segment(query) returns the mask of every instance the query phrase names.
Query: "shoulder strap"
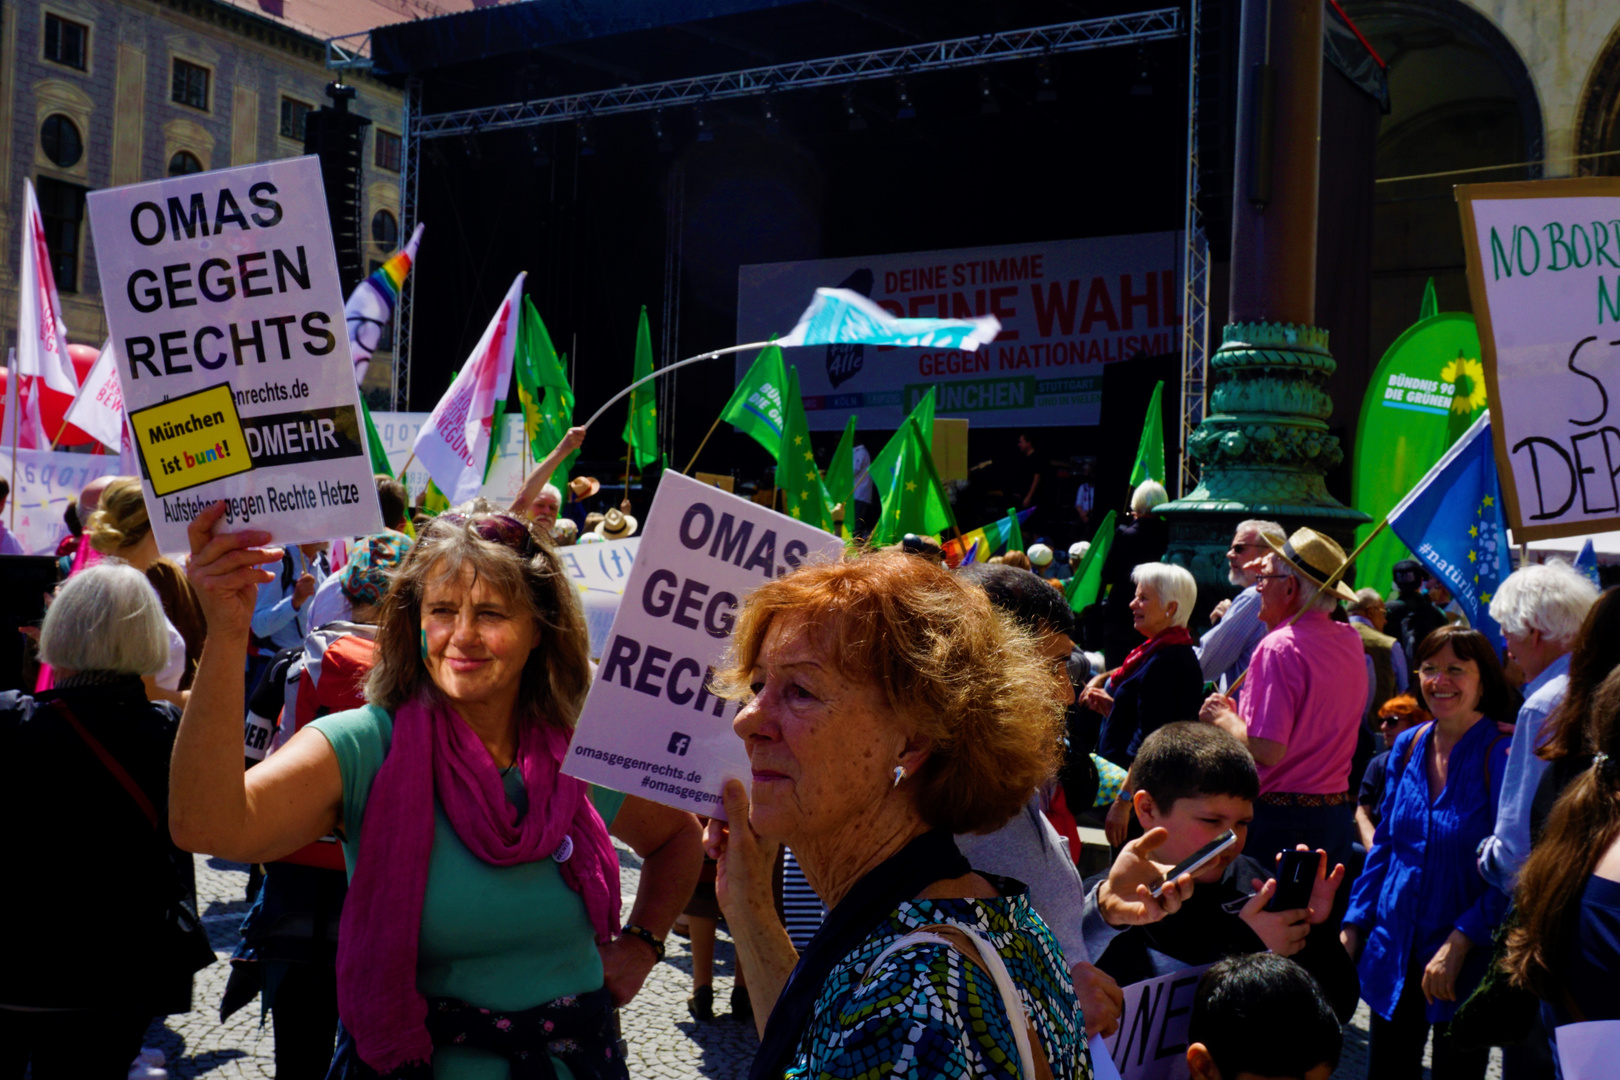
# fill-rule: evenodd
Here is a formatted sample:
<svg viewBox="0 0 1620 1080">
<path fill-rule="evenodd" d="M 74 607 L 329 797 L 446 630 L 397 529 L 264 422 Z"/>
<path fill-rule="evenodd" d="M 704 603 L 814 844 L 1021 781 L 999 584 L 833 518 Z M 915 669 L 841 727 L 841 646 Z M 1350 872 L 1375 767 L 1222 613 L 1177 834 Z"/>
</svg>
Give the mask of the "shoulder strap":
<svg viewBox="0 0 1620 1080">
<path fill-rule="evenodd" d="M 1483 760 L 1483 768 L 1486 794 L 1489 795 L 1492 780 L 1491 769 L 1491 759 L 1497 746 L 1505 739 L 1511 739 L 1510 735 L 1499 732 L 1487 748 Z M 1495 724 L 1495 722 L 1487 717 L 1483 722 Z"/>
<path fill-rule="evenodd" d="M 927 925 L 894 941 L 867 966 L 866 972 L 873 972 L 892 954 L 917 944 L 936 944 L 946 946 L 990 974 L 1002 999 L 1020 1058 L 1019 1064 L 1023 1080 L 1053 1080 L 1051 1067 L 1003 960 L 991 945 L 971 929 L 954 923 L 938 923 Z"/>
<path fill-rule="evenodd" d="M 65 702 L 58 700 L 50 703 L 67 721 L 70 726 L 119 784 L 132 798 L 155 831 L 159 831 L 159 819 L 156 809 L 149 798 L 125 769 L 101 743 L 84 726 Z"/>
<path fill-rule="evenodd" d="M 1415 729 L 1413 736 L 1407 745 L 1402 758 L 1400 768 L 1396 775 L 1397 783 L 1405 771 L 1416 744 L 1422 740 L 1433 725 L 1435 721 L 1429 721 Z"/>
</svg>

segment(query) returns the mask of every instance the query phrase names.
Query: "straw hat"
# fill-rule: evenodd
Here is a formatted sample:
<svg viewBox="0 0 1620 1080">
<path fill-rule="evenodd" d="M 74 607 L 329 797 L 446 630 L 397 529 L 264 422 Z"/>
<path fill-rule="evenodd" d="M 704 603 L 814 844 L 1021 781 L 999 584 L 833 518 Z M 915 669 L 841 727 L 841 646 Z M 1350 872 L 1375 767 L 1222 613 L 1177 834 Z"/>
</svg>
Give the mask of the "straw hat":
<svg viewBox="0 0 1620 1080">
<path fill-rule="evenodd" d="M 638 521 L 634 516 L 626 513 L 617 508 L 611 508 L 605 514 L 601 523 L 596 526 L 595 532 L 606 540 L 624 539 L 634 535 L 638 527 Z"/>
<path fill-rule="evenodd" d="M 599 481 L 592 477 L 577 477 L 568 482 L 567 486 L 574 498 L 581 500 L 593 496 L 599 492 L 601 486 Z"/>
<path fill-rule="evenodd" d="M 1261 537 L 1286 563 L 1317 586 L 1323 586 L 1330 577 L 1341 576 L 1347 568 L 1347 560 L 1342 547 L 1328 536 L 1308 528 L 1301 528 L 1292 534 L 1285 543 L 1280 545 L 1271 537 L 1262 532 Z M 1323 591 L 1351 603 L 1356 602 L 1356 593 L 1341 581 L 1336 581 L 1332 587 L 1324 587 Z"/>
</svg>

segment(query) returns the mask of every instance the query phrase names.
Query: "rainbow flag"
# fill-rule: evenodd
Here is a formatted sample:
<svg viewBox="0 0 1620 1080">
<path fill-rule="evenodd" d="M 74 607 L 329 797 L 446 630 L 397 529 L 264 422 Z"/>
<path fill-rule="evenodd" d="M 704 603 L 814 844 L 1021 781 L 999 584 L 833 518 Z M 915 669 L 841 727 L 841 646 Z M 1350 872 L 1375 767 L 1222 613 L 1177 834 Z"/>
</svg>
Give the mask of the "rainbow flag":
<svg viewBox="0 0 1620 1080">
<path fill-rule="evenodd" d="M 424 227 L 418 223 L 408 243 L 382 264 L 358 285 L 345 304 L 345 317 L 357 385 L 363 380 L 371 357 L 380 342 L 385 328 L 392 318 L 398 299 L 399 291 L 413 264 Z"/>
<path fill-rule="evenodd" d="M 943 546 L 947 559 L 952 566 L 988 558 L 1004 549 L 1017 532 L 1017 525 L 1027 520 L 1036 508 L 1032 507 L 1017 513 L 1017 524 L 1010 515 L 990 524 L 962 534 L 960 538 L 945 541 Z M 978 545 L 977 555 L 973 551 L 974 545 Z"/>
</svg>

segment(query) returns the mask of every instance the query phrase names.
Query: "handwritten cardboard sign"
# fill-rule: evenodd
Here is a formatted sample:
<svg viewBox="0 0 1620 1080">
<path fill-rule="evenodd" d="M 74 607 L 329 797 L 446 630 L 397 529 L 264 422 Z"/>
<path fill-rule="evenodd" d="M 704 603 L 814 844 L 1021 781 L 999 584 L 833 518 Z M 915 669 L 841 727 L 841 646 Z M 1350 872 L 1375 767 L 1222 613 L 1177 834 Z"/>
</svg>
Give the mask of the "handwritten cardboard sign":
<svg viewBox="0 0 1620 1080">
<path fill-rule="evenodd" d="M 382 528 L 348 349 L 342 296 L 318 159 L 302 157 L 92 192 L 88 200 L 100 278 L 118 374 L 136 445 L 152 528 L 162 551 L 187 550 L 187 524 L 216 500 L 228 503 L 224 529 L 252 527 L 268 531 L 278 544 L 371 534 Z"/>
<path fill-rule="evenodd" d="M 1458 186 L 1471 295 L 1483 353 L 1496 456 L 1510 523 L 1516 537 L 1526 541 L 1620 528 L 1620 178 L 1571 179 Z"/>
<path fill-rule="evenodd" d="M 1183 969 L 1158 978 L 1123 986 L 1124 1006 L 1119 1029 L 1107 1041 L 1108 1053 L 1123 1080 L 1187 1080 L 1190 1074 L 1186 1061 L 1187 1031 L 1196 987 L 1202 975 L 1212 964 Z"/>
<path fill-rule="evenodd" d="M 731 728 L 737 706 L 711 693 L 710 678 L 727 647 L 736 609 L 751 590 L 815 558 L 839 558 L 843 543 L 832 535 L 683 475 L 665 473 L 649 512 L 647 525 L 574 736 L 564 771 L 593 783 L 708 816 L 724 818 L 719 796 L 726 779 L 749 780 L 750 768 L 744 745 Z M 572 549 L 588 560 L 593 546 Z"/>
</svg>

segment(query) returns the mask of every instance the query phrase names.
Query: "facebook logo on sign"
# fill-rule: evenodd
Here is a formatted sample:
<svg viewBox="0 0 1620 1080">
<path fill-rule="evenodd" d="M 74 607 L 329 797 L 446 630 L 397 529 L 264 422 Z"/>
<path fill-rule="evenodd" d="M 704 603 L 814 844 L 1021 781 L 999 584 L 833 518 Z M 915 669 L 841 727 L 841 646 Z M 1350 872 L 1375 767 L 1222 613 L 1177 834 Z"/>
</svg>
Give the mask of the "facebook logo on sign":
<svg viewBox="0 0 1620 1080">
<path fill-rule="evenodd" d="M 691 741 L 688 735 L 678 732 L 672 732 L 666 751 L 683 757 L 687 752 Z"/>
</svg>

